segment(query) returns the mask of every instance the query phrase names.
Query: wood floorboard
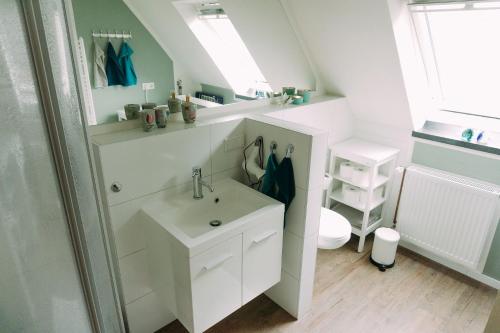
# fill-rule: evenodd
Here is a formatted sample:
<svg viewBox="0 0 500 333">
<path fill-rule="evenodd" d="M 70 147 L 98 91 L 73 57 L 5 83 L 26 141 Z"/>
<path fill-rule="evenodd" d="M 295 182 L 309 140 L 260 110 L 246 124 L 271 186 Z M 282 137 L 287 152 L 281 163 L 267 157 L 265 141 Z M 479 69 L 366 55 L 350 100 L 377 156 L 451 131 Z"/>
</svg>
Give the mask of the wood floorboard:
<svg viewBox="0 0 500 333">
<path fill-rule="evenodd" d="M 300 321 L 295 319 L 264 295 L 258 297 L 208 330 L 209 333 L 242 333 L 253 332 L 300 333 L 305 332 L 324 333 L 373 333 L 435 333 L 482 333 L 496 298 L 496 290 L 407 250 L 399 247 L 395 267 L 382 273 L 368 261 L 374 237 L 368 237 L 364 253 L 356 253 L 357 238 L 353 237 L 351 241 L 342 248 L 332 251 L 318 250 L 314 292 L 311 310 Z M 187 332 L 179 321 L 174 321 L 156 333 L 183 333 Z"/>
</svg>

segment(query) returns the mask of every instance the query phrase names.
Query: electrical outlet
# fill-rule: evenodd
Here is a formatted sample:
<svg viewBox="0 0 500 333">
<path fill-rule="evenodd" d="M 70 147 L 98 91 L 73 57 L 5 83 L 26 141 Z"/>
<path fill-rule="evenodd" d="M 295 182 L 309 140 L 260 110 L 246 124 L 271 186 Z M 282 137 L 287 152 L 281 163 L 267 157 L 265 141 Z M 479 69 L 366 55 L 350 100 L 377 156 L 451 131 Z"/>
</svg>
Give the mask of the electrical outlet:
<svg viewBox="0 0 500 333">
<path fill-rule="evenodd" d="M 155 88 L 155 83 L 153 82 L 145 82 L 147 83 L 142 83 L 142 89 L 145 90 L 154 90 Z"/>
</svg>

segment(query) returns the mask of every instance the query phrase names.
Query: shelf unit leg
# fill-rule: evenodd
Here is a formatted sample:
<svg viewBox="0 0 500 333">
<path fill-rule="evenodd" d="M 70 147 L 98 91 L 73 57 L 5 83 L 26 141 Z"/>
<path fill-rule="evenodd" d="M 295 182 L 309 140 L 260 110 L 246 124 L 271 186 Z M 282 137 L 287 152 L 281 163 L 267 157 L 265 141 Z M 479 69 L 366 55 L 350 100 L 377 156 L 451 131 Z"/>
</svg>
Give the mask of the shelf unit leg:
<svg viewBox="0 0 500 333">
<path fill-rule="evenodd" d="M 359 240 L 357 252 L 360 253 L 362 252 L 364 248 L 365 238 L 366 236 L 363 235 L 362 237 L 361 235 Z"/>
</svg>

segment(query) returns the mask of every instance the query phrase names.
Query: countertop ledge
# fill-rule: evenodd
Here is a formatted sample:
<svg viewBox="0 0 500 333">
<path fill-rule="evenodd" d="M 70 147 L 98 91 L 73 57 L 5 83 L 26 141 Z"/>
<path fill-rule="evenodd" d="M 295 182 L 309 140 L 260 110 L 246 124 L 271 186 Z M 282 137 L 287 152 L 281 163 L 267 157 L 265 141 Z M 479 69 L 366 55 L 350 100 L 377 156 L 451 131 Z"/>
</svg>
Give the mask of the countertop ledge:
<svg viewBox="0 0 500 333">
<path fill-rule="evenodd" d="M 412 132 L 412 136 L 418 138 L 448 144 L 455 146 L 474 150 L 488 153 L 500 156 L 500 133 L 492 131 L 484 131 L 489 138 L 487 144 L 480 144 L 473 142 L 469 142 L 459 139 L 461 138 L 461 134 L 465 128 L 461 126 L 454 125 L 431 121 L 426 121 L 423 128 Z"/>
</svg>

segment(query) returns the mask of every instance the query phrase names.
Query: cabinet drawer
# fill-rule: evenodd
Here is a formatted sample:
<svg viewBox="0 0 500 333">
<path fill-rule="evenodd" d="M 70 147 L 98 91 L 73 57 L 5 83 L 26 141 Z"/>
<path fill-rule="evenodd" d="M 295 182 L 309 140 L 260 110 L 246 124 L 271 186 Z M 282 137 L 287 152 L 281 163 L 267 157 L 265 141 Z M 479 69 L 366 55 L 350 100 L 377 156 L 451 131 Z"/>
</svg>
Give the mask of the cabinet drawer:
<svg viewBox="0 0 500 333">
<path fill-rule="evenodd" d="M 242 274 L 241 270 L 242 262 L 242 235 L 240 234 L 210 249 L 204 253 L 192 258 L 190 264 L 191 268 L 192 296 L 193 306 L 194 332 L 200 332 L 205 330 L 219 321 L 237 309 L 242 306 L 241 293 L 241 288 Z"/>
<path fill-rule="evenodd" d="M 262 222 L 250 229 L 244 232 L 243 237 L 243 287 L 242 292 L 243 304 L 248 302 L 280 281 L 281 277 L 282 248 L 283 242 L 283 214 L 270 214 L 270 216 L 264 218 Z"/>
</svg>

